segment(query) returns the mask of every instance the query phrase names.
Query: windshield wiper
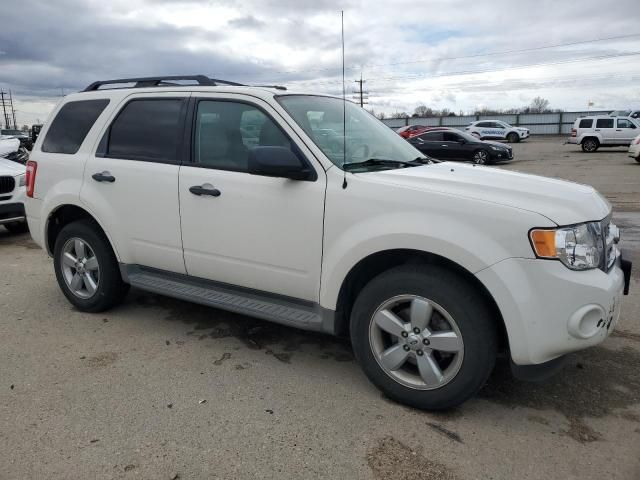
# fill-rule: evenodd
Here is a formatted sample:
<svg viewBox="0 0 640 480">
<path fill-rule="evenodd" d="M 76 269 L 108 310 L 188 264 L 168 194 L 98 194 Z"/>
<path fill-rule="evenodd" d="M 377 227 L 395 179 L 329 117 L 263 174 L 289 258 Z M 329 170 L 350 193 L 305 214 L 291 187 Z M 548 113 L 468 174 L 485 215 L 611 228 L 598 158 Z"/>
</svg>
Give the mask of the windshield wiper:
<svg viewBox="0 0 640 480">
<path fill-rule="evenodd" d="M 371 158 L 364 161 L 358 162 L 352 162 L 344 164 L 343 168 L 347 171 L 354 169 L 365 167 L 377 166 L 400 167 L 413 167 L 421 165 L 415 161 L 423 158 L 419 156 L 419 158 L 409 162 L 405 161 L 386 159 Z"/>
</svg>

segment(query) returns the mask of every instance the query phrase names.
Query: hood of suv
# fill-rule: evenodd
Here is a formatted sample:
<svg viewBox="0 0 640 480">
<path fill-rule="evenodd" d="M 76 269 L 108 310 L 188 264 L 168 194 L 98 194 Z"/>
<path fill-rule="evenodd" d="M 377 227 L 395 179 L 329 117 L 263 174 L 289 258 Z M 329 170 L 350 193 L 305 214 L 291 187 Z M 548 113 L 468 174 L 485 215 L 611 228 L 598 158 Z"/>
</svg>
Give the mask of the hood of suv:
<svg viewBox="0 0 640 480">
<path fill-rule="evenodd" d="M 541 214 L 559 225 L 567 225 L 594 220 L 600 220 L 607 216 L 611 209 L 609 202 L 590 186 L 539 176 L 481 166 L 477 166 L 448 162 L 372 173 L 380 181 L 410 188 L 442 193 L 504 205 Z"/>
<path fill-rule="evenodd" d="M 25 165 L 9 160 L 0 157 L 0 176 L 16 176 L 24 174 L 26 171 Z"/>
</svg>

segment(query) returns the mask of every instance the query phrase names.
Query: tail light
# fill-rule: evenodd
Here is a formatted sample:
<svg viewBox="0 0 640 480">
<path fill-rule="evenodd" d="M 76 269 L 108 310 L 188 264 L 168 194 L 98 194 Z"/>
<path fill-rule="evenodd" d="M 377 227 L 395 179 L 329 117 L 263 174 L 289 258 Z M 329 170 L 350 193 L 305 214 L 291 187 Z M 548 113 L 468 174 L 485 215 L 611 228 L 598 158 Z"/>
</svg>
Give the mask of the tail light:
<svg viewBox="0 0 640 480">
<path fill-rule="evenodd" d="M 574 128 L 572 128 L 571 131 L 571 137 L 576 137 L 577 135 L 577 130 Z"/>
<path fill-rule="evenodd" d="M 33 161 L 34 160 L 29 160 L 26 165 L 26 176 L 25 180 L 26 186 L 26 194 L 28 198 L 33 198 L 35 188 L 35 184 L 37 168 L 37 162 Z"/>
</svg>

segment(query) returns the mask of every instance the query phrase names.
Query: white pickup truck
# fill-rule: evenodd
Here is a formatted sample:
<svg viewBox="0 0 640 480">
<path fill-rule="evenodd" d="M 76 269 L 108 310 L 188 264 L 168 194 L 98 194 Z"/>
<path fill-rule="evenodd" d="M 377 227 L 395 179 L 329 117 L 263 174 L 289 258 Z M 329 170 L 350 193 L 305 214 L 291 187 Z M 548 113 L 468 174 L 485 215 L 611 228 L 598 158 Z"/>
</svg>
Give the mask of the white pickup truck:
<svg viewBox="0 0 640 480">
<path fill-rule="evenodd" d="M 485 167 L 432 161 L 356 104 L 328 96 L 289 93 L 280 88 L 250 87 L 200 76 L 129 79 L 99 82 L 63 99 L 44 126 L 27 165 L 27 216 L 33 239 L 52 256 L 59 287 L 72 304 L 88 313 L 102 311 L 122 301 L 129 286 L 304 329 L 350 336 L 356 356 L 368 378 L 390 398 L 424 409 L 444 409 L 461 403 L 480 389 L 492 371 L 498 352 L 506 352 L 518 377 L 537 377 L 559 365 L 564 354 L 599 344 L 612 332 L 619 318 L 622 295 L 628 291 L 631 264 L 618 251 L 619 231 L 611 221 L 611 205 L 590 186 Z"/>
</svg>

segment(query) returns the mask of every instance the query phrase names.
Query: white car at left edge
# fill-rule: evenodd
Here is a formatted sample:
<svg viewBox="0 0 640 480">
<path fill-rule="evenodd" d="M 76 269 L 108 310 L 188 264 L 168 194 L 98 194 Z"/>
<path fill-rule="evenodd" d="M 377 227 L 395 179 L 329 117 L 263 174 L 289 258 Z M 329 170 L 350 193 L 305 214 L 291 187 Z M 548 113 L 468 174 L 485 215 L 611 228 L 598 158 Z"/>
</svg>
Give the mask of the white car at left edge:
<svg viewBox="0 0 640 480">
<path fill-rule="evenodd" d="M 511 143 L 516 143 L 529 137 L 530 133 L 529 129 L 513 126 L 505 122 L 497 120 L 483 120 L 472 122 L 469 126 L 465 127 L 465 131 L 483 140 L 505 140 Z"/>
<path fill-rule="evenodd" d="M 640 135 L 637 135 L 631 143 L 628 152 L 628 156 L 634 158 L 639 164 L 640 162 Z"/>
<path fill-rule="evenodd" d="M 19 233 L 28 231 L 24 206 L 24 202 L 26 197 L 25 180 L 26 167 L 22 164 L 4 157 L 9 154 L 18 150 L 20 143 L 18 139 L 10 138 L 0 138 L 0 225 L 4 225 L 6 229 L 13 233 Z"/>
</svg>

